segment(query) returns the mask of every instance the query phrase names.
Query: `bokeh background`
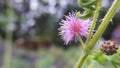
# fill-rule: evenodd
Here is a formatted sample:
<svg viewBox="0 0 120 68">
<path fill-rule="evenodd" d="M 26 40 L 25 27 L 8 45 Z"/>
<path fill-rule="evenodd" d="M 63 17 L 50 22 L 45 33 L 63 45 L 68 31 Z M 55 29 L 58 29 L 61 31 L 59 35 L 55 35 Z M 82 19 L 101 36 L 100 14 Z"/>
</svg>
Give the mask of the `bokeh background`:
<svg viewBox="0 0 120 68">
<path fill-rule="evenodd" d="M 58 30 L 61 19 L 64 19 L 64 15 L 68 15 L 69 12 L 74 11 L 79 11 L 83 12 L 83 8 L 82 7 L 78 7 L 77 0 L 0 0 L 0 68 L 73 68 L 81 53 L 81 49 L 79 47 L 79 43 L 76 43 L 72 42 L 72 43 L 68 45 L 64 45 L 63 41 L 59 35 Z M 85 63 L 84 68 L 119 68 L 120 62 L 120 57 L 116 56 L 107 56 L 101 53 L 97 53 L 87 59 Z M 101 38 L 96 45 L 96 48 L 100 49 L 99 48 L 99 47 L 103 41 L 108 40 L 114 40 L 120 43 L 120 24 L 119 26 L 120 20 L 120 9 L 116 14 L 108 27 Z M 99 20 L 103 18 L 106 13 L 114 0 L 103 0 L 102 7 L 100 11 Z M 98 21 L 96 26 L 99 26 L 100 22 L 99 23 Z"/>
</svg>

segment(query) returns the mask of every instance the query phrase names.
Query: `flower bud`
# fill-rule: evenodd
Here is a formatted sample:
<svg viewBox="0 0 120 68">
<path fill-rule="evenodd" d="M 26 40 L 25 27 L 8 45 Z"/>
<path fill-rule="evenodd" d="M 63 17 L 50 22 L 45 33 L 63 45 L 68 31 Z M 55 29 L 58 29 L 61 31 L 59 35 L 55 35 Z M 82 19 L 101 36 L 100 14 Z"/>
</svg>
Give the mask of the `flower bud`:
<svg viewBox="0 0 120 68">
<path fill-rule="evenodd" d="M 112 55 L 116 53 L 117 53 L 118 45 L 115 41 L 108 40 L 110 41 L 105 41 L 100 48 L 103 53 L 107 55 Z"/>
</svg>

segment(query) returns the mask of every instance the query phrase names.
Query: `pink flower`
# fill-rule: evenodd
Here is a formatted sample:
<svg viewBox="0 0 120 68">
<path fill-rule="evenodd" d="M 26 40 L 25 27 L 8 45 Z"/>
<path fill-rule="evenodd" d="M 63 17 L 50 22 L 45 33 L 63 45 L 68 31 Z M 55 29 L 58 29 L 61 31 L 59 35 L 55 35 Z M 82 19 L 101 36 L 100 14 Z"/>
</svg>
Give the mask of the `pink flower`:
<svg viewBox="0 0 120 68">
<path fill-rule="evenodd" d="M 90 19 L 85 20 L 77 18 L 76 16 L 76 12 L 72 12 L 71 14 L 70 12 L 68 16 L 65 16 L 65 20 L 63 20 L 61 21 L 59 30 L 60 32 L 59 33 L 62 37 L 62 38 L 65 42 L 65 44 L 67 44 L 73 40 L 78 41 L 79 41 L 79 40 L 78 36 L 82 36 L 87 37 L 88 33 L 89 33 L 89 29 L 91 24 L 89 23 L 91 22 Z"/>
</svg>

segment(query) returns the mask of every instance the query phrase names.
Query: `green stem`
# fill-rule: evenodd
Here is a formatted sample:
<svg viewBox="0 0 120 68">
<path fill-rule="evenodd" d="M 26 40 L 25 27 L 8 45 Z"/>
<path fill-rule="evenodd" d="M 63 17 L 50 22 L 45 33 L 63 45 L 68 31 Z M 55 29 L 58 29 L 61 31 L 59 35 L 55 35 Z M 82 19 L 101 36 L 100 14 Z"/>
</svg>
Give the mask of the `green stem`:
<svg viewBox="0 0 120 68">
<path fill-rule="evenodd" d="M 82 68 L 83 63 L 89 54 L 83 52 L 83 54 L 79 59 L 76 65 L 75 64 L 75 68 Z"/>
<path fill-rule="evenodd" d="M 120 6 L 120 0 L 115 0 L 113 4 L 104 18 L 101 24 L 95 34 L 92 39 L 88 45 L 88 46 L 90 46 L 85 49 L 90 49 L 90 50 L 94 47 L 96 43 L 102 35 L 105 30 L 109 24 L 111 20 L 117 11 Z"/>
<path fill-rule="evenodd" d="M 82 68 L 82 66 L 89 53 L 95 45 L 96 43 L 102 35 L 105 30 L 110 22 L 110 21 L 113 17 L 117 11 L 118 7 L 119 9 L 120 4 L 120 0 L 115 0 L 113 4 L 104 18 L 103 21 L 96 32 L 91 41 L 89 42 L 88 47 L 85 48 L 85 54 L 82 55 L 82 56 L 76 65 L 76 68 Z M 87 53 L 86 54 L 86 52 L 87 52 Z"/>
<path fill-rule="evenodd" d="M 91 39 L 92 34 L 96 24 L 97 18 L 99 14 L 99 11 L 101 7 L 102 0 L 99 0 L 97 4 L 96 9 L 94 14 L 92 23 L 88 37 L 86 41 L 86 45 L 88 45 L 88 44 Z"/>
<path fill-rule="evenodd" d="M 81 37 L 78 35 L 82 48 L 83 50 L 85 45 Z"/>
<path fill-rule="evenodd" d="M 91 38 L 92 33 L 94 29 L 97 19 L 96 19 L 98 16 L 99 11 L 101 6 L 102 0 L 99 0 L 97 3 L 96 9 L 95 12 L 92 23 L 89 35 L 87 39 L 86 44 L 88 44 Z M 84 52 L 82 57 L 80 57 L 80 58 L 76 65 L 76 68 L 81 68 L 83 63 L 88 55 L 88 53 L 85 53 L 84 55 Z M 85 45 L 83 42 L 82 45 L 83 47 L 83 43 Z M 80 40 L 81 42 L 81 37 Z"/>
</svg>

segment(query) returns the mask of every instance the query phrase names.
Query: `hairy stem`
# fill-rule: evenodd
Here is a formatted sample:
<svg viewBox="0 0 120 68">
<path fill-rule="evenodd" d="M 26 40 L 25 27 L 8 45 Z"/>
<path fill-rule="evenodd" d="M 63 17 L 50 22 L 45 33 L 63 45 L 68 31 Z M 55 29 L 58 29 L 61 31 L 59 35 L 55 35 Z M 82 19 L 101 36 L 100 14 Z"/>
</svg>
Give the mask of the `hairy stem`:
<svg viewBox="0 0 120 68">
<path fill-rule="evenodd" d="M 115 0 L 113 4 L 106 15 L 105 16 L 101 24 L 95 34 L 92 39 L 89 43 L 88 45 L 90 46 L 88 47 L 90 50 L 94 47 L 96 43 L 102 35 L 105 30 L 109 24 L 111 20 L 117 11 L 120 6 L 120 0 Z"/>
<path fill-rule="evenodd" d="M 97 4 L 96 9 L 94 13 L 94 15 L 92 23 L 88 37 L 86 41 L 86 45 L 88 45 L 88 44 L 91 39 L 92 34 L 96 24 L 97 18 L 99 14 L 99 11 L 101 7 L 102 0 L 99 0 Z"/>
<path fill-rule="evenodd" d="M 76 65 L 75 64 L 75 68 L 81 68 L 83 64 L 83 63 L 87 57 L 88 55 L 88 54 L 83 52 L 82 54 L 83 54 L 79 59 Z"/>
<path fill-rule="evenodd" d="M 105 30 L 110 22 L 110 21 L 113 17 L 117 11 L 120 5 L 120 0 L 115 0 L 113 4 L 104 18 L 101 24 L 95 34 L 90 42 L 89 41 L 88 47 L 85 48 L 85 52 L 84 53 L 79 60 L 78 63 L 77 63 L 75 68 L 82 68 L 82 66 L 85 60 L 89 54 L 91 50 L 92 50 L 96 43 L 102 35 Z"/>
<path fill-rule="evenodd" d="M 81 37 L 79 36 L 77 37 L 79 38 L 82 48 L 83 50 L 85 45 Z"/>
</svg>

